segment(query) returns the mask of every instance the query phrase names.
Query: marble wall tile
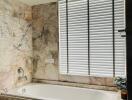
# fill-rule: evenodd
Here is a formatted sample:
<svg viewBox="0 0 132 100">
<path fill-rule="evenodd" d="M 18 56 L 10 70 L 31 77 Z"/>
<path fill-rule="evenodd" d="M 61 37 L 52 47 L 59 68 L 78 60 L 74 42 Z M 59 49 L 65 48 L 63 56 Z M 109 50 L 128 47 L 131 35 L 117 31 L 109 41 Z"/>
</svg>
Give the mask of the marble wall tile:
<svg viewBox="0 0 132 100">
<path fill-rule="evenodd" d="M 52 3 L 48 4 L 44 4 L 37 6 L 33 6 L 32 9 L 33 7 L 32 13 L 33 11 L 33 55 L 34 57 L 33 66 L 34 64 L 33 69 L 34 70 L 33 77 L 37 78 L 48 79 L 54 80 L 58 80 L 58 40 L 58 22 L 57 7 L 57 3 Z M 54 60 L 53 63 L 48 60 Z"/>
<path fill-rule="evenodd" d="M 20 2 L 17 1 L 19 0 L 0 0 L 0 89 L 6 88 L 10 88 L 14 87 L 30 82 L 32 78 L 32 25 L 31 21 L 32 17 L 32 8 Z M 24 69 L 24 73 L 27 77 L 27 80 L 18 81 L 18 75 L 17 70 L 20 66 L 21 67 Z"/>
</svg>

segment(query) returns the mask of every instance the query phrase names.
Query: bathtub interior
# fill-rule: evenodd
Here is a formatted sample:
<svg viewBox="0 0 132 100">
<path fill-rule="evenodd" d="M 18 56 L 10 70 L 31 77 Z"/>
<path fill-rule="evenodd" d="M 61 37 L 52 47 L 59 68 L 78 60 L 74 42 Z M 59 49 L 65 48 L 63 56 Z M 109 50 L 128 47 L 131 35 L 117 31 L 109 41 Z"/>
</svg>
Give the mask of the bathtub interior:
<svg viewBox="0 0 132 100">
<path fill-rule="evenodd" d="M 105 99 L 110 100 L 120 100 L 118 96 L 118 93 L 117 92 L 109 91 L 99 90 L 83 88 L 76 87 L 64 86 L 57 85 L 45 84 L 38 84 L 32 83 L 34 84 L 29 84 L 24 86 L 20 88 L 15 89 L 8 92 L 8 94 L 13 95 L 18 95 L 24 97 L 28 97 L 44 100 L 107 100 Z"/>
</svg>

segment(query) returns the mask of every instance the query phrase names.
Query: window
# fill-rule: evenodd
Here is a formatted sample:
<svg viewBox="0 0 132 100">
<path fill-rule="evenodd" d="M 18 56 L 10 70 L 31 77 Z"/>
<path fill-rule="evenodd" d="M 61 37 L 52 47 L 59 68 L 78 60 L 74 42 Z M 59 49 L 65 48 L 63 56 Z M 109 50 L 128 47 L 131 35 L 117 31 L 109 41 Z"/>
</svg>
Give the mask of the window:
<svg viewBox="0 0 132 100">
<path fill-rule="evenodd" d="M 124 0 L 60 0 L 59 3 L 59 23 L 60 43 L 59 47 L 60 51 L 60 73 L 62 74 L 73 75 L 85 75 L 110 77 L 119 76 L 125 76 L 126 72 L 126 51 L 125 38 L 122 34 L 126 33 L 123 31 L 125 28 L 125 6 L 124 8 L 125 3 Z"/>
</svg>

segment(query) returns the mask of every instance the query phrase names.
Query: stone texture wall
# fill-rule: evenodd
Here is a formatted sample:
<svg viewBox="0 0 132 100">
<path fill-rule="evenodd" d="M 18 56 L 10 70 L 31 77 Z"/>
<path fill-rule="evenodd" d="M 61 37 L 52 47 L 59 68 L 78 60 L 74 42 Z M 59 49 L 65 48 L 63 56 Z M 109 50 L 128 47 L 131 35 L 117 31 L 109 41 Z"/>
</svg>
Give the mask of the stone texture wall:
<svg viewBox="0 0 132 100">
<path fill-rule="evenodd" d="M 35 6 L 32 7 L 33 17 L 33 53 L 34 59 L 33 63 L 34 67 L 33 68 L 34 72 L 33 76 L 34 78 L 38 78 L 54 80 L 58 80 L 58 46 L 59 40 L 58 35 L 58 24 L 57 3 L 49 3 L 51 4 L 47 4 Z M 52 60 L 54 60 L 53 62 L 52 64 Z"/>
<path fill-rule="evenodd" d="M 10 88 L 18 86 L 26 83 L 31 81 L 32 77 L 31 78 L 32 74 L 32 29 L 31 25 L 32 15 L 32 8 L 24 4 L 23 4 L 17 0 L 0 0 L 0 90 L 4 88 Z M 22 67 L 24 70 L 24 75 L 27 76 L 27 80 L 18 80 L 18 77 L 19 75 L 17 71 L 19 67 Z"/>
<path fill-rule="evenodd" d="M 60 75 L 59 72 L 59 63 L 58 59 L 59 51 L 58 47 L 59 43 L 59 39 L 58 24 L 58 15 L 57 11 L 58 11 L 57 7 L 57 3 L 49 3 L 51 4 L 47 4 L 37 5 L 32 7 L 33 9 L 33 54 L 34 58 L 33 69 L 33 77 L 34 79 L 47 80 L 61 81 L 68 82 L 83 83 L 87 83 L 93 85 L 112 86 L 113 86 L 113 80 L 112 78 L 108 78 L 90 77 L 86 76 L 86 77 L 77 76 L 67 75 Z M 53 63 L 47 61 L 50 61 L 51 59 L 51 62 L 53 58 L 55 62 Z"/>
</svg>

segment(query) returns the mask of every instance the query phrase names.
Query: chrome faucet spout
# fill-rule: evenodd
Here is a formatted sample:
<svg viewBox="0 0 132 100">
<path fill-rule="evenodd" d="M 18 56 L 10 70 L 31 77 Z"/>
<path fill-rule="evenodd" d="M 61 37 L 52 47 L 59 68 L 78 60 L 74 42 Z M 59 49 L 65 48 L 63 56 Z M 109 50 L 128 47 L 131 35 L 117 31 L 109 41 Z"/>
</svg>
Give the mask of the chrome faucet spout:
<svg viewBox="0 0 132 100">
<path fill-rule="evenodd" d="M 17 71 L 19 75 L 18 78 L 18 80 L 25 79 L 23 80 L 27 80 L 27 76 L 25 74 L 24 76 L 24 71 L 22 67 L 19 67 Z"/>
<path fill-rule="evenodd" d="M 18 74 L 21 74 L 21 72 L 23 77 L 24 75 L 24 71 L 22 67 L 19 67 L 18 70 Z"/>
</svg>

